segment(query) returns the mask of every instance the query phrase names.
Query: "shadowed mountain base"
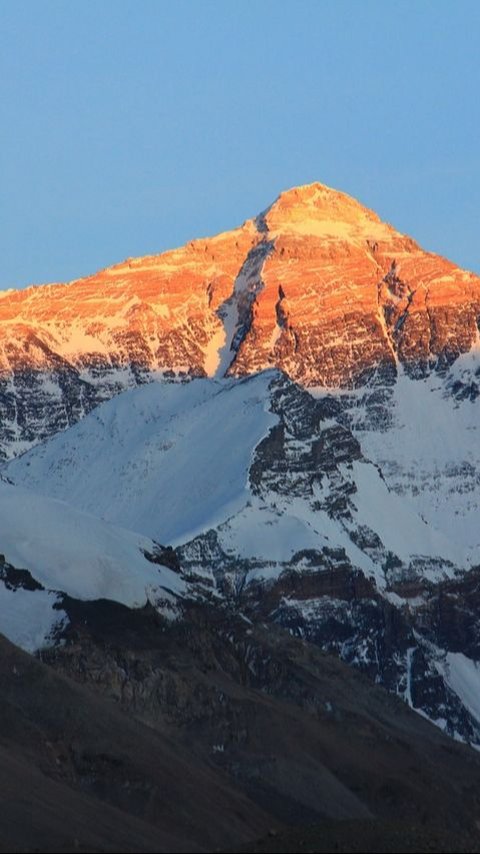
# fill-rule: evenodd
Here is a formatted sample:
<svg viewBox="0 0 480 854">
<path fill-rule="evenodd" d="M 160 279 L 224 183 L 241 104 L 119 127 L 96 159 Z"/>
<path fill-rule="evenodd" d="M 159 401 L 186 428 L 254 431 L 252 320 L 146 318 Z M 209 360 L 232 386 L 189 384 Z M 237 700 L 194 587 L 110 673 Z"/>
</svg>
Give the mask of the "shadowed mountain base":
<svg viewBox="0 0 480 854">
<path fill-rule="evenodd" d="M 274 627 L 255 627 L 227 610 L 192 602 L 180 621 L 168 624 L 150 607 L 135 611 L 113 603 L 64 601 L 70 620 L 61 645 L 43 655 L 63 675 L 55 674 L 28 658 L 32 669 L 61 691 L 60 720 L 56 719 L 55 693 L 34 692 L 45 697 L 58 732 L 50 740 L 60 739 L 75 773 L 64 781 L 88 791 L 181 841 L 182 828 L 189 845 L 234 850 L 274 828 L 280 834 L 289 826 L 303 827 L 293 836 L 299 843 L 308 826 L 328 824 L 328 840 L 334 840 L 338 820 L 338 845 L 349 845 L 356 835 L 348 822 L 359 822 L 384 840 L 383 849 L 395 852 L 399 833 L 405 827 L 417 847 L 427 839 L 431 850 L 444 851 L 442 840 L 455 840 L 457 850 L 476 850 L 480 804 L 480 758 L 472 749 L 455 743 L 401 702 L 334 658 Z M 85 683 L 97 696 L 84 693 L 92 707 L 85 735 L 80 708 L 68 712 L 65 737 L 66 698 L 79 691 L 64 675 Z M 9 674 L 3 697 L 18 691 Z M 22 696 L 22 708 L 29 708 L 30 686 Z M 117 709 L 98 697 L 99 693 L 116 701 Z M 101 743 L 91 743 L 100 726 Z M 155 850 L 164 850 L 161 836 Z M 74 745 L 64 743 L 75 733 Z"/>
</svg>

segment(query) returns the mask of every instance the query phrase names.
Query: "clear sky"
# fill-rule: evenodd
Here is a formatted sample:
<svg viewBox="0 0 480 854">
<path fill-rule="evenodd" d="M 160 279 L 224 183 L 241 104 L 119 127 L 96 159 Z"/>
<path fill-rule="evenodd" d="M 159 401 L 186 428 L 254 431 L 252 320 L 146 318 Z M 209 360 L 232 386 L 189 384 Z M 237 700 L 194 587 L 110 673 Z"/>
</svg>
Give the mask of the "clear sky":
<svg viewBox="0 0 480 854">
<path fill-rule="evenodd" d="M 195 0 L 0 0 L 0 288 L 74 278 L 134 255 L 161 251 L 193 238 L 227 230 L 266 207 L 286 187 L 317 180 L 356 196 L 401 230 L 413 235 L 424 246 L 480 273 L 480 0 Z"/>
</svg>

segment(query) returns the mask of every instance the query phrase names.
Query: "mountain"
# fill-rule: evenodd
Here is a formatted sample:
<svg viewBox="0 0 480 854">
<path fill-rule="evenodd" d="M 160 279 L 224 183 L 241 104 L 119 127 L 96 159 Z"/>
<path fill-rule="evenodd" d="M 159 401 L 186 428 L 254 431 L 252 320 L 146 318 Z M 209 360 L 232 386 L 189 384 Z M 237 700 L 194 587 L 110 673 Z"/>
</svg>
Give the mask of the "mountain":
<svg viewBox="0 0 480 854">
<path fill-rule="evenodd" d="M 315 710 L 332 706 L 328 690 L 318 688 L 324 653 L 333 654 L 356 671 L 345 689 L 348 704 L 361 684 L 378 686 L 374 722 L 409 706 L 457 740 L 480 747 L 480 448 L 478 434 L 480 279 L 418 246 L 347 195 L 315 183 L 284 192 L 271 207 L 236 230 L 157 256 L 130 260 L 84 280 L 0 294 L 0 441 L 4 460 L 0 482 L 0 631 L 62 673 L 117 701 L 131 715 L 156 728 L 161 714 L 198 745 L 203 761 L 219 766 L 270 815 L 281 813 L 280 801 L 307 821 L 340 817 L 325 807 L 312 814 L 306 745 L 292 736 L 292 754 L 304 757 L 295 771 L 280 747 L 282 728 L 306 727 L 311 741 L 321 737 L 305 723 L 288 723 L 276 700 Z M 342 816 L 356 822 L 393 818 L 370 794 L 353 809 L 351 782 L 367 772 L 363 764 L 349 776 L 345 765 L 340 802 L 350 805 Z M 239 698 L 245 688 L 276 698 L 270 710 L 254 706 L 266 728 L 258 729 Z M 275 772 L 260 749 L 263 741 L 279 759 Z M 394 783 L 392 801 L 398 807 L 406 782 Z M 305 677 L 305 657 L 315 663 L 315 674 Z"/>
<path fill-rule="evenodd" d="M 361 386 L 374 374 L 395 375 L 400 365 L 412 377 L 426 376 L 431 370 L 442 371 L 478 342 L 477 318 L 480 310 L 480 279 L 440 257 L 423 251 L 410 237 L 405 237 L 350 197 L 317 183 L 284 192 L 271 207 L 239 228 L 210 239 L 197 240 L 171 252 L 128 261 L 74 282 L 0 293 L 0 451 L 7 458 L 70 425 L 101 402 L 121 390 L 158 377 L 245 375 L 275 366 L 306 387 L 351 388 Z M 477 385 L 474 379 L 462 393 L 477 394 Z"/>
</svg>

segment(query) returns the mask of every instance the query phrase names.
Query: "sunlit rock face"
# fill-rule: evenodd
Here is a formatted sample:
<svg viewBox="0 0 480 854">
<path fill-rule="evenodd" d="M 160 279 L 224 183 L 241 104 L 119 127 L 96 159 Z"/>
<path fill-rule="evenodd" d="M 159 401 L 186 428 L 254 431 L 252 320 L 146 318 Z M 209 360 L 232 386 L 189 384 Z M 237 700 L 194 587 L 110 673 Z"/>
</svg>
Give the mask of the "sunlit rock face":
<svg viewBox="0 0 480 854">
<path fill-rule="evenodd" d="M 308 386 L 351 387 L 360 384 L 374 368 L 401 363 L 413 374 L 424 373 L 432 367 L 447 363 L 472 346 L 477 336 L 477 318 L 480 308 L 480 279 L 438 256 L 424 251 L 412 239 L 401 234 L 351 197 L 316 183 L 284 192 L 262 218 L 274 247 L 265 262 L 262 273 L 264 287 L 257 299 L 252 326 L 231 369 L 236 374 L 271 365 L 279 366 L 294 379 Z"/>
<path fill-rule="evenodd" d="M 316 183 L 283 192 L 270 208 L 241 227 L 209 239 L 196 240 L 177 250 L 127 261 L 75 282 L 0 293 L 0 455 L 10 457 L 71 424 L 103 400 L 128 387 L 159 378 L 184 379 L 193 376 L 243 375 L 276 366 L 303 385 L 330 388 L 356 388 L 378 373 L 392 383 L 400 365 L 412 377 L 424 377 L 434 370 L 441 373 L 461 354 L 469 351 L 478 338 L 477 319 L 480 312 L 480 278 L 421 248 L 349 196 Z"/>
</svg>

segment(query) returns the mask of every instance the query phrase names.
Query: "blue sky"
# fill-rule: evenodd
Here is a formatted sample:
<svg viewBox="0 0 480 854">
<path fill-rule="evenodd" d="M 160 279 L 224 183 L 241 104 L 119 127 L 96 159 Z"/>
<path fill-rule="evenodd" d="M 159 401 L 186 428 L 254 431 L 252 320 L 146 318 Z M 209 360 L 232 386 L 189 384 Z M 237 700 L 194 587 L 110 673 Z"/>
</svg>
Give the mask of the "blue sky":
<svg viewBox="0 0 480 854">
<path fill-rule="evenodd" d="M 254 0 L 95 0 L 0 0 L 0 182 L 0 288 L 75 278 L 130 256 L 160 251 L 199 236 L 231 228 L 267 206 L 283 188 L 316 180 L 349 192 L 428 247 L 480 273 L 480 97 L 480 3 L 475 0 L 332 0 Z"/>
</svg>

